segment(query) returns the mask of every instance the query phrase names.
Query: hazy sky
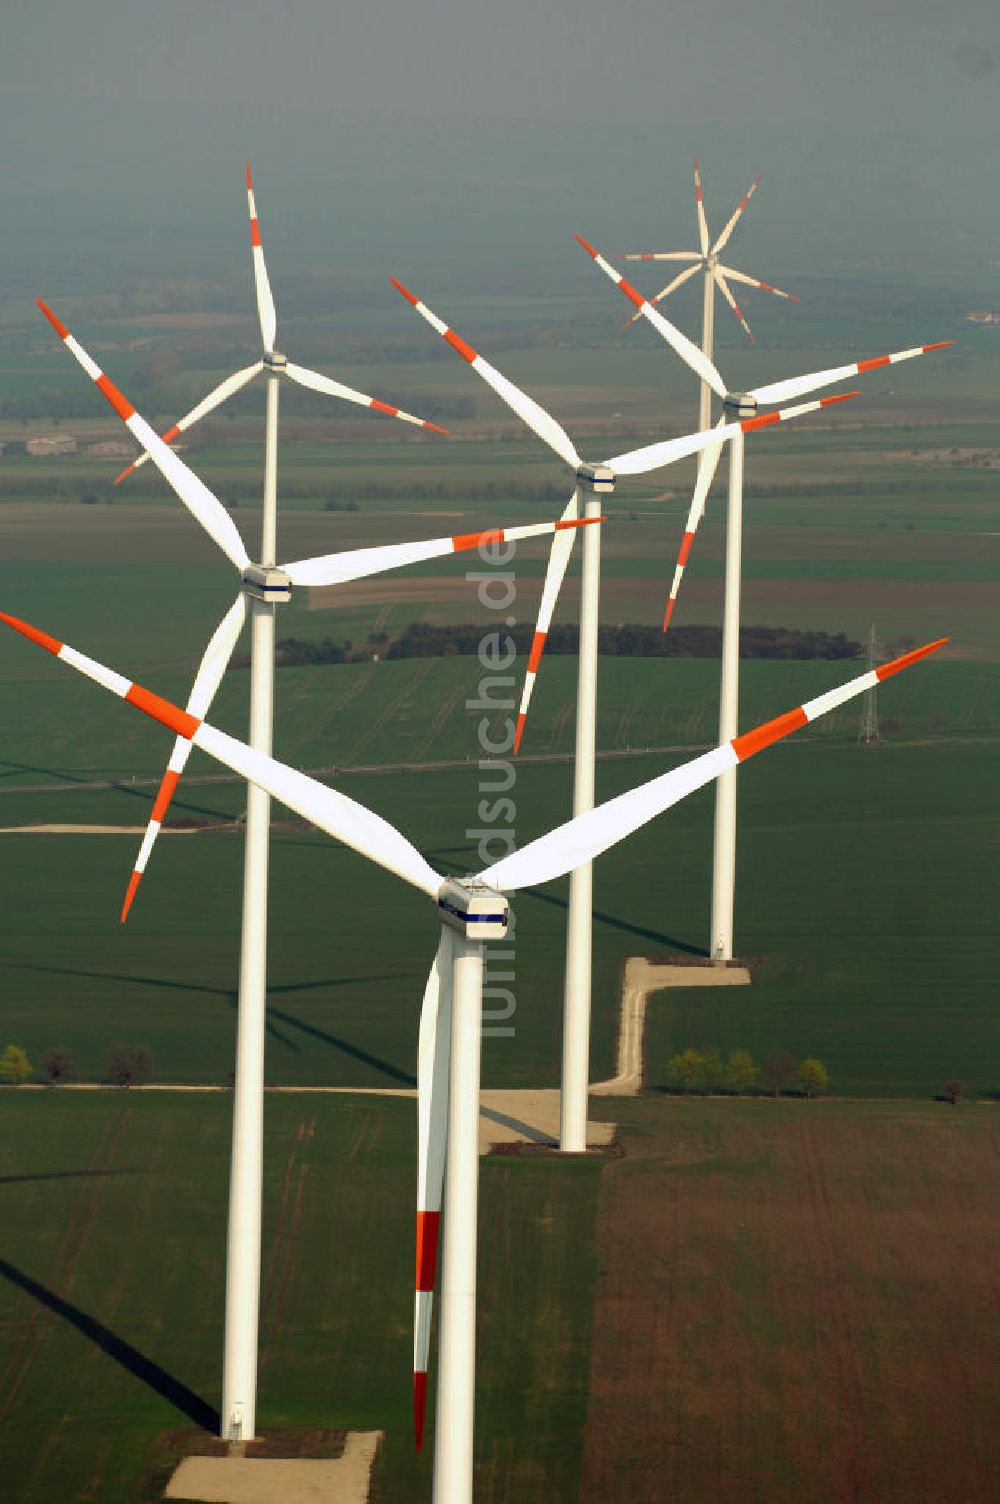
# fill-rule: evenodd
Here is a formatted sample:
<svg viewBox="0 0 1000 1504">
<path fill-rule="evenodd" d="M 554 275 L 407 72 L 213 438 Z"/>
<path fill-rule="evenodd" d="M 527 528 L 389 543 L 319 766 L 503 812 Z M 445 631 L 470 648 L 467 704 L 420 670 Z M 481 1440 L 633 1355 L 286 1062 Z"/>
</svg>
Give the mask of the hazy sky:
<svg viewBox="0 0 1000 1504">
<path fill-rule="evenodd" d="M 484 267 L 554 254 L 576 228 L 617 251 L 634 242 L 692 240 L 691 157 L 701 155 L 710 213 L 720 220 L 757 171 L 765 180 L 747 223 L 747 248 L 771 259 L 761 275 L 811 261 L 821 270 L 874 259 L 987 267 L 1000 253 L 996 158 L 1000 112 L 1000 7 L 995 0 L 744 0 L 616 0 L 507 0 L 487 5 L 478 0 L 370 0 L 350 6 L 316 0 L 0 0 L 0 114 L 8 250 L 44 264 L 75 235 L 82 254 L 106 237 L 162 248 L 171 234 L 188 249 L 228 235 L 244 156 L 254 163 L 267 239 L 307 259 L 311 249 L 342 262 L 388 255 L 402 269 L 473 255 Z"/>
</svg>

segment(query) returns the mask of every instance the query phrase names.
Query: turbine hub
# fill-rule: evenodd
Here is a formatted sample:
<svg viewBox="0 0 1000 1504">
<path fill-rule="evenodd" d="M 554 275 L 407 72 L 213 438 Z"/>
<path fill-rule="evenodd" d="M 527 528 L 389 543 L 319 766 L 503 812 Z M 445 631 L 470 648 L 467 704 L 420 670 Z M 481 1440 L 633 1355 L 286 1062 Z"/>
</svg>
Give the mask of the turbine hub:
<svg viewBox="0 0 1000 1504">
<path fill-rule="evenodd" d="M 264 351 L 263 362 L 266 369 L 278 372 L 284 371 L 287 366 L 287 356 L 275 350 Z"/>
<path fill-rule="evenodd" d="M 758 403 L 755 397 L 749 394 L 729 393 L 723 400 L 723 411 L 733 420 L 751 418 L 757 415 L 758 409 Z"/>
<path fill-rule="evenodd" d="M 583 463 L 577 471 L 577 479 L 582 489 L 588 490 L 602 494 L 611 494 L 615 488 L 616 479 L 614 471 L 609 466 L 604 464 L 592 465 Z"/>
<path fill-rule="evenodd" d="M 468 940 L 483 942 L 501 939 L 506 935 L 509 919 L 509 906 L 507 900 L 493 889 L 475 879 L 447 879 L 439 891 L 437 899 L 439 917 L 441 922 L 456 930 Z"/>
<path fill-rule="evenodd" d="M 291 598 L 292 588 L 290 579 L 284 571 L 276 567 L 250 564 L 244 569 L 242 577 L 244 591 L 252 599 L 274 603 L 288 602 Z"/>
</svg>

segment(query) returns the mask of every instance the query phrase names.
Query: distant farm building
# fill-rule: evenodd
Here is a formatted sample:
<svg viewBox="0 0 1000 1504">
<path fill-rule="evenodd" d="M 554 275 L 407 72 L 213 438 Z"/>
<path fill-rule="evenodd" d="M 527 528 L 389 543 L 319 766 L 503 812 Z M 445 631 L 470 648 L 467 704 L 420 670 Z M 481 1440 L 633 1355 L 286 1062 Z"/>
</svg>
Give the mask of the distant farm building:
<svg viewBox="0 0 1000 1504">
<path fill-rule="evenodd" d="M 965 317 L 966 321 L 981 324 L 996 324 L 1000 323 L 1000 312 L 993 310 L 983 310 L 977 309 L 967 313 Z"/>
<path fill-rule="evenodd" d="M 47 457 L 76 454 L 78 445 L 76 438 L 68 435 L 52 436 L 29 438 L 26 442 L 27 453 L 34 456 L 43 456 Z"/>
<path fill-rule="evenodd" d="M 87 454 L 102 457 L 132 459 L 135 453 L 134 447 L 125 441 L 117 440 L 106 440 L 90 444 L 87 448 Z"/>
</svg>

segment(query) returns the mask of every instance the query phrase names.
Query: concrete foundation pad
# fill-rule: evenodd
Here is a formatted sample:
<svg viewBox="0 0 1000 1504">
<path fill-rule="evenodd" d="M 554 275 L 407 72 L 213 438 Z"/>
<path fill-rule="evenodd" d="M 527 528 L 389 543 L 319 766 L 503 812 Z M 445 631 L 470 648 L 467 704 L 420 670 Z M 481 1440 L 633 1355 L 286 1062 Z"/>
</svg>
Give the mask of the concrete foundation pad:
<svg viewBox="0 0 1000 1504">
<path fill-rule="evenodd" d="M 520 1142 L 547 1145 L 558 1142 L 560 1119 L 560 1091 L 556 1088 L 546 1089 L 504 1090 L 488 1089 L 481 1091 L 480 1108 L 480 1154 L 487 1153 L 493 1146 Z M 614 1123 L 587 1121 L 587 1147 L 605 1147 L 613 1141 L 615 1128 Z"/>
<path fill-rule="evenodd" d="M 348 1433 L 342 1457 L 335 1459 L 289 1459 L 195 1456 L 185 1458 L 174 1472 L 164 1493 L 167 1499 L 198 1501 L 202 1504 L 367 1504 L 371 1469 L 382 1432 Z"/>
</svg>

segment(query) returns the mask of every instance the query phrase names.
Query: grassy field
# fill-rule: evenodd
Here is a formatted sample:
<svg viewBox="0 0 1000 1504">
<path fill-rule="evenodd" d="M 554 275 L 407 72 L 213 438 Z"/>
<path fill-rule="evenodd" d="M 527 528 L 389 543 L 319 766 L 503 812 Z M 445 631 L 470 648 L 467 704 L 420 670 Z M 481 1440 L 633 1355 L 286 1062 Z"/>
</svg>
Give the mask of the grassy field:
<svg viewBox="0 0 1000 1504">
<path fill-rule="evenodd" d="M 998 1390 L 989 1256 L 995 1135 L 992 1106 L 647 1100 L 604 1105 L 621 1121 L 622 1157 L 569 1163 L 527 1154 L 483 1162 L 476 1496 L 488 1501 L 704 1499 L 707 1479 L 721 1498 L 795 1500 L 805 1487 L 823 1504 L 859 1498 L 927 1504 L 952 1491 L 976 1504 L 996 1498 Z M 29 1503 L 147 1504 L 158 1497 L 175 1458 L 202 1442 L 217 1403 L 230 1099 L 226 1096 L 5 1091 L 0 1094 L 0 1180 L 5 1208 L 0 1264 L 0 1466 L 12 1498 Z M 412 1104 L 315 1097 L 269 1097 L 259 1427 L 266 1436 L 317 1428 L 386 1429 L 372 1496 L 380 1503 L 427 1497 L 431 1458 L 414 1459 L 410 1440 L 409 1343 L 414 1130 Z"/>
</svg>

